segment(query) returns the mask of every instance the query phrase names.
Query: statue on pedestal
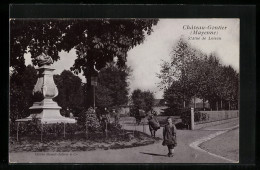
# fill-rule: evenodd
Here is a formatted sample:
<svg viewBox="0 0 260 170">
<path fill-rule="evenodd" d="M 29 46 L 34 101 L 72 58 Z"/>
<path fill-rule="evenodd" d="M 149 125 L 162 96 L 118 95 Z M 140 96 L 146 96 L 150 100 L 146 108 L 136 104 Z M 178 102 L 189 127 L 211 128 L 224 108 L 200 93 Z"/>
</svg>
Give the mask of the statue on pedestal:
<svg viewBox="0 0 260 170">
<path fill-rule="evenodd" d="M 33 94 L 35 101 L 40 101 L 44 99 L 50 99 L 55 98 L 58 94 L 58 90 L 54 82 L 52 73 L 55 69 L 51 67 L 51 64 L 53 64 L 53 60 L 52 60 L 51 56 L 48 55 L 48 47 L 43 47 L 43 53 L 40 55 L 36 57 L 36 59 L 38 66 L 37 71 L 38 69 L 38 79 L 36 84 L 33 90 Z"/>
<path fill-rule="evenodd" d="M 54 101 L 52 99 L 56 97 L 58 94 L 58 90 L 54 82 L 53 77 L 53 72 L 55 69 L 51 66 L 53 63 L 52 57 L 48 55 L 48 47 L 43 47 L 43 53 L 40 55 L 36 57 L 37 65 L 38 63 L 38 68 L 36 68 L 38 71 L 38 77 L 36 85 L 34 86 L 33 93 L 34 99 L 35 101 L 32 107 L 29 108 L 31 112 L 31 115 L 23 120 L 30 120 L 34 117 L 38 118 L 42 123 L 75 123 L 76 121 L 75 119 L 69 118 L 64 117 L 60 115 L 60 111 L 61 107 Z"/>
</svg>

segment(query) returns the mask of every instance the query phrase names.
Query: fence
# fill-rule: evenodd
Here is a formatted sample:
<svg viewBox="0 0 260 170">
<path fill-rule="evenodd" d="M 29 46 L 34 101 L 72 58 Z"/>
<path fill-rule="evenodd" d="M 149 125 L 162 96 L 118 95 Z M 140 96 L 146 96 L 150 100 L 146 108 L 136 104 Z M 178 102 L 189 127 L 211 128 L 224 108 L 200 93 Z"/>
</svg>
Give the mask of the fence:
<svg viewBox="0 0 260 170">
<path fill-rule="evenodd" d="M 235 118 L 239 117 L 239 111 L 237 110 L 229 110 L 227 111 L 205 111 L 195 112 L 194 119 L 195 124 L 211 122 L 216 121 L 224 120 L 228 119 Z"/>
<path fill-rule="evenodd" d="M 120 120 L 120 124 L 122 125 L 122 129 L 125 130 L 131 131 L 132 134 L 135 135 L 135 132 L 138 131 L 145 133 L 148 133 L 149 130 L 147 126 L 148 126 L 147 123 L 148 125 L 147 119 L 142 119 L 140 123 L 138 125 L 135 118 L 133 117 L 121 117 Z"/>
<path fill-rule="evenodd" d="M 139 131 L 145 133 L 150 134 L 149 128 L 148 126 L 148 122 L 147 118 L 143 118 L 139 124 L 137 123 L 135 118 L 133 117 L 121 117 L 120 120 L 120 124 L 121 124 L 123 129 L 126 130 L 130 130 L 133 134 L 134 135 L 136 131 Z M 160 124 L 161 128 L 162 127 L 167 123 L 167 117 L 169 116 L 156 116 L 156 118 Z M 170 116 L 175 124 L 181 122 L 180 116 Z"/>
<path fill-rule="evenodd" d="M 231 119 L 238 118 L 239 116 L 239 112 L 238 110 L 234 110 L 216 111 L 203 111 L 195 112 L 195 114 L 192 108 L 191 110 L 191 129 L 197 129 L 208 126 L 213 125 L 215 125 L 227 122 Z"/>
</svg>

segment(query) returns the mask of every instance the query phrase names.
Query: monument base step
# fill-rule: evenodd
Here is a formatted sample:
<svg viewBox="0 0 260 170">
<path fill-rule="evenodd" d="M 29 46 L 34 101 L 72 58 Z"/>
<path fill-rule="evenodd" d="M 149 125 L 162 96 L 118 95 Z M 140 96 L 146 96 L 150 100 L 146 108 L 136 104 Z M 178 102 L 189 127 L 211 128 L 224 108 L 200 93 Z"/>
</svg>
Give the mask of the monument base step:
<svg viewBox="0 0 260 170">
<path fill-rule="evenodd" d="M 20 119 L 17 119 L 16 122 L 23 122 L 32 121 L 33 118 L 35 118 L 39 120 L 42 124 L 48 124 L 63 123 L 76 123 L 76 120 L 72 118 L 67 118 L 60 115 L 59 117 L 53 117 L 55 118 L 48 117 L 50 118 L 46 117 L 48 118 L 44 117 L 41 117 L 41 114 L 33 114 L 28 117 Z"/>
</svg>

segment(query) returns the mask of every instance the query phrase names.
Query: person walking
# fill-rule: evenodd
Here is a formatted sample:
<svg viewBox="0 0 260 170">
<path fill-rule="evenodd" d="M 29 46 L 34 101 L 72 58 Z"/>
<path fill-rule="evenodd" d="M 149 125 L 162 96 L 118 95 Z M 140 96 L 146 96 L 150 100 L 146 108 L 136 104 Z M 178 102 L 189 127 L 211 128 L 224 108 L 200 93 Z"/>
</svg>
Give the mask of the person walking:
<svg viewBox="0 0 260 170">
<path fill-rule="evenodd" d="M 177 131 L 175 126 L 172 122 L 171 116 L 167 118 L 167 123 L 164 127 L 163 132 L 163 141 L 162 145 L 165 146 L 167 146 L 169 151 L 168 155 L 169 157 L 173 157 L 174 147 L 178 146 L 177 145 L 177 140 L 176 135 Z"/>
<path fill-rule="evenodd" d="M 151 136 L 154 137 L 155 137 L 156 132 L 159 128 L 160 130 L 160 125 L 158 121 L 155 116 L 155 113 L 151 111 L 151 113 L 148 117 L 148 121 L 149 129 L 151 133 Z"/>
</svg>

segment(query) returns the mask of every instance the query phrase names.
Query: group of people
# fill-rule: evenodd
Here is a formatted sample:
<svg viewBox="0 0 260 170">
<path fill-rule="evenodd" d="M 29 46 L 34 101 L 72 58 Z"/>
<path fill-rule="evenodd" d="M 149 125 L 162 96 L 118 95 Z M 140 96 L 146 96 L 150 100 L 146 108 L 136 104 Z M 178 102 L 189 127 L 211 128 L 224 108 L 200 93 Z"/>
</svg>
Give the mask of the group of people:
<svg viewBox="0 0 260 170">
<path fill-rule="evenodd" d="M 168 147 L 168 155 L 169 157 L 173 157 L 174 148 L 177 146 L 177 140 L 176 136 L 177 130 L 175 126 L 172 121 L 171 117 L 168 117 L 167 120 L 167 122 L 163 129 L 163 141 L 162 145 Z M 150 132 L 152 137 L 155 137 L 155 134 L 158 129 L 160 129 L 160 124 L 155 115 L 156 115 L 155 112 L 151 111 L 151 113 L 148 117 L 148 123 Z"/>
</svg>

